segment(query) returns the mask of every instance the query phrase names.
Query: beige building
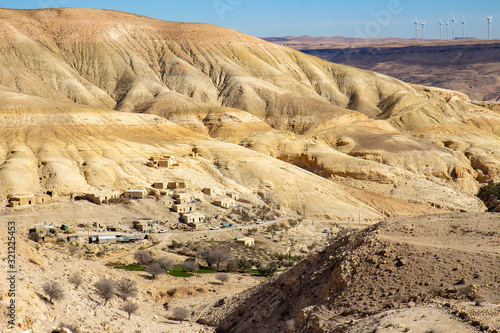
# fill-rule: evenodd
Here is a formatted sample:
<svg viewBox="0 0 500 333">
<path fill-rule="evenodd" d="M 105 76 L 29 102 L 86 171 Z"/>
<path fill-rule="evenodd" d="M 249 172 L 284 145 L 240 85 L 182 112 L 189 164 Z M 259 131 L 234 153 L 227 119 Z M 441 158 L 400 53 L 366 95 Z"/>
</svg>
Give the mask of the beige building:
<svg viewBox="0 0 500 333">
<path fill-rule="evenodd" d="M 196 196 L 192 193 L 178 193 L 173 196 L 174 199 L 176 204 L 181 204 L 192 203 L 196 198 Z"/>
<path fill-rule="evenodd" d="M 9 199 L 9 207 L 13 207 L 29 205 L 40 204 L 48 202 L 50 200 L 50 196 L 48 194 L 44 194 L 42 195 L 38 195 L 14 196 L 10 198 Z"/>
<path fill-rule="evenodd" d="M 176 161 L 175 156 L 169 155 L 165 156 L 155 156 L 150 158 L 150 165 L 157 167 L 164 168 L 169 168 L 175 164 L 176 164 Z"/>
<path fill-rule="evenodd" d="M 204 222 L 205 218 L 205 214 L 198 212 L 192 212 L 188 213 L 182 214 L 182 220 L 186 223 L 193 223 L 195 224 Z"/>
<path fill-rule="evenodd" d="M 187 189 L 188 187 L 188 183 L 184 181 L 170 181 L 172 182 L 168 182 L 167 187 L 169 189 L 174 189 L 172 190 L 181 189 Z"/>
<path fill-rule="evenodd" d="M 140 231 L 145 231 L 150 229 L 157 221 L 150 219 L 138 219 L 140 220 L 133 221 L 134 228 Z"/>
<path fill-rule="evenodd" d="M 230 208 L 234 206 L 235 206 L 235 200 L 230 198 L 219 198 L 212 203 L 215 205 L 224 208 Z"/>
<path fill-rule="evenodd" d="M 254 238 L 248 237 L 243 237 L 245 238 L 240 238 L 237 240 L 235 241 L 239 244 L 241 244 L 247 247 L 253 247 L 255 243 L 255 242 Z"/>
<path fill-rule="evenodd" d="M 173 207 L 174 211 L 178 213 L 188 213 L 194 211 L 196 206 L 196 205 L 191 203 L 189 204 L 175 204 Z"/>
<path fill-rule="evenodd" d="M 125 198 L 136 199 L 143 199 L 147 196 L 147 192 L 144 188 L 142 189 L 132 189 L 125 191 L 123 195 Z"/>
<path fill-rule="evenodd" d="M 216 195 L 216 191 L 212 188 L 205 188 L 201 191 L 204 193 L 210 196 Z"/>
<path fill-rule="evenodd" d="M 89 193 L 85 195 L 85 196 L 87 200 L 96 204 L 103 204 L 107 203 L 111 200 L 116 199 L 120 196 L 118 192 L 100 192 L 98 193 Z"/>
<path fill-rule="evenodd" d="M 164 190 L 168 188 L 168 183 L 166 182 L 155 182 L 152 187 L 155 189 Z"/>
</svg>

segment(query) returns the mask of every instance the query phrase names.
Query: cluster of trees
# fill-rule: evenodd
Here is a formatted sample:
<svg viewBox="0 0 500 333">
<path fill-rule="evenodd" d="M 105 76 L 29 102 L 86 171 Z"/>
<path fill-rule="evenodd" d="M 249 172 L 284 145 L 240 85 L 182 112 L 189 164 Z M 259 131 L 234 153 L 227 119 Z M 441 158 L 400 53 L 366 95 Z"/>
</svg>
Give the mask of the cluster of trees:
<svg viewBox="0 0 500 333">
<path fill-rule="evenodd" d="M 136 282 L 126 278 L 116 281 L 103 278 L 94 283 L 95 291 L 100 298 L 104 301 L 103 305 L 105 306 L 112 299 L 117 295 L 124 303 L 121 307 L 121 309 L 128 314 L 128 320 L 139 308 L 138 304 L 128 301 L 128 299 L 137 295 L 138 290 Z M 42 289 L 47 298 L 50 303 L 54 304 L 54 301 L 61 301 L 65 296 L 64 289 L 60 283 L 56 281 L 49 281 L 43 284 Z M 76 291 L 85 281 L 80 273 L 76 272 L 71 275 L 68 280 L 73 285 Z"/>
<path fill-rule="evenodd" d="M 158 259 L 153 259 L 150 253 L 140 250 L 134 253 L 134 257 L 138 264 L 145 267 L 145 271 L 151 275 L 152 279 L 154 279 L 158 276 L 166 273 L 167 270 L 171 270 L 174 265 L 173 261 L 165 257 Z"/>
<path fill-rule="evenodd" d="M 220 269 L 221 265 L 228 262 L 232 259 L 232 255 L 230 254 L 228 250 L 220 247 L 216 247 L 212 248 L 207 248 L 200 250 L 197 254 L 197 258 L 206 262 L 208 268 L 210 268 L 216 265 L 217 269 Z"/>
</svg>

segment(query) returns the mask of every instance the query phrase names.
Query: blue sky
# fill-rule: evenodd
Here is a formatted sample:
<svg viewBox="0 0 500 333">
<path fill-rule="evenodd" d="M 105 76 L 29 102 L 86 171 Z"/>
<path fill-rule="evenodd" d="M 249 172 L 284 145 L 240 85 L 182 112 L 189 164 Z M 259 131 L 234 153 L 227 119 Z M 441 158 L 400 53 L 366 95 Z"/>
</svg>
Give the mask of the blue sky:
<svg viewBox="0 0 500 333">
<path fill-rule="evenodd" d="M 234 29 L 257 37 L 294 35 L 362 37 L 392 37 L 411 38 L 415 36 L 415 18 L 426 21 L 425 38 L 439 38 L 439 17 L 446 23 L 454 11 L 458 22 L 456 26 L 456 37 L 462 37 L 462 17 L 466 16 L 466 37 L 487 38 L 487 13 L 493 15 L 492 28 L 492 38 L 500 38 L 500 0 L 455 1 L 443 0 L 289 0 L 158 0 L 151 1 L 64 0 L 18 0 L 14 1 L 1 1 L 0 6 L 6 8 L 82 7 L 111 9 L 124 11 L 152 17 L 163 20 L 189 22 L 201 22 L 210 23 Z M 443 36 L 446 37 L 446 26 L 443 24 Z M 450 38 L 452 33 L 450 21 Z"/>
</svg>

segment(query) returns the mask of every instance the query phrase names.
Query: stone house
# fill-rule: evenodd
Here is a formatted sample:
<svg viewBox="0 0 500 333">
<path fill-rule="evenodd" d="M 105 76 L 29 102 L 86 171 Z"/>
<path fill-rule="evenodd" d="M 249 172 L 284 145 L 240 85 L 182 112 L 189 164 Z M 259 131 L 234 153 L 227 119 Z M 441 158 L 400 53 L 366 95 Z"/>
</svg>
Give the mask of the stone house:
<svg viewBox="0 0 500 333">
<path fill-rule="evenodd" d="M 245 238 L 240 238 L 236 240 L 236 243 L 241 244 L 247 247 L 251 247 L 254 246 L 255 242 L 254 238 L 248 237 L 243 237 Z"/>
<path fill-rule="evenodd" d="M 186 223 L 193 223 L 195 224 L 204 222 L 205 218 L 205 214 L 198 212 L 189 212 L 191 213 L 186 213 L 181 215 L 182 220 Z"/>
<path fill-rule="evenodd" d="M 219 198 L 213 202 L 213 204 L 219 207 L 226 208 L 230 208 L 235 206 L 235 200 L 230 198 Z"/>
<path fill-rule="evenodd" d="M 123 195 L 125 198 L 136 199 L 143 199 L 147 196 L 147 192 L 144 188 L 142 189 L 132 189 L 125 191 Z"/>
<path fill-rule="evenodd" d="M 194 211 L 197 205 L 190 203 L 186 204 L 176 204 L 173 206 L 173 210 L 177 213 L 188 213 Z"/>
</svg>

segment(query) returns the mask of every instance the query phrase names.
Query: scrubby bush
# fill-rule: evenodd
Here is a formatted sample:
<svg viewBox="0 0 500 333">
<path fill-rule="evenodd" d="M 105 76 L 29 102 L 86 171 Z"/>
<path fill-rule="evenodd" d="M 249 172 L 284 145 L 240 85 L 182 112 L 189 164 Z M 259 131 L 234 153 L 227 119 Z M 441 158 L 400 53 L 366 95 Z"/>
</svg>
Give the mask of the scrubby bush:
<svg viewBox="0 0 500 333">
<path fill-rule="evenodd" d="M 129 302 L 127 302 L 127 303 L 123 305 L 121 309 L 127 313 L 128 314 L 128 318 L 130 321 L 131 314 L 135 313 L 139 308 L 139 307 L 137 304 Z"/>
<path fill-rule="evenodd" d="M 240 258 L 236 260 L 236 262 L 238 266 L 238 270 L 243 271 L 250 270 L 252 267 L 252 263 L 248 260 L 244 258 Z"/>
<path fill-rule="evenodd" d="M 64 292 L 62 287 L 58 282 L 54 281 L 46 282 L 43 286 L 43 290 L 45 294 L 49 297 L 49 302 L 52 303 L 53 301 L 57 301 L 63 299 L 64 297 Z"/>
<path fill-rule="evenodd" d="M 152 260 L 152 259 L 151 255 L 147 252 L 142 250 L 138 250 L 134 255 L 135 260 L 141 265 L 145 265 L 151 262 Z"/>
<path fill-rule="evenodd" d="M 147 266 L 146 267 L 145 271 L 152 275 L 152 279 L 154 279 L 159 275 L 166 274 L 166 270 L 163 268 L 161 263 L 157 262 L 153 262 Z"/>
<path fill-rule="evenodd" d="M 229 275 L 224 273 L 218 273 L 220 274 L 216 274 L 215 277 L 218 280 L 223 284 L 229 280 Z"/>
<path fill-rule="evenodd" d="M 83 283 L 83 279 L 82 275 L 78 272 L 75 272 L 69 277 L 68 281 L 75 286 L 75 290 Z"/>
<path fill-rule="evenodd" d="M 221 264 L 229 261 L 232 257 L 230 253 L 226 249 L 222 248 L 206 248 L 198 251 L 197 256 L 199 259 L 204 260 L 209 268 L 215 264 L 218 270 Z"/>
<path fill-rule="evenodd" d="M 189 260 L 185 260 L 184 262 L 180 264 L 181 268 L 187 271 L 191 271 L 189 272 L 195 271 L 199 269 L 199 265 L 195 262 L 197 261 Z"/>
<path fill-rule="evenodd" d="M 164 257 L 154 261 L 157 262 L 160 266 L 161 268 L 165 270 L 169 270 L 173 268 L 174 264 L 174 262 L 166 257 Z"/>
<path fill-rule="evenodd" d="M 175 318 L 177 318 L 180 322 L 189 318 L 191 314 L 190 311 L 184 308 L 174 308 L 172 311 Z"/>
<path fill-rule="evenodd" d="M 119 297 L 123 299 L 123 301 L 126 301 L 128 297 L 133 297 L 137 294 L 137 290 L 138 291 L 136 282 L 126 278 L 123 278 L 117 282 L 116 285 L 116 292 Z"/>
<path fill-rule="evenodd" d="M 269 276 L 273 276 L 276 271 L 277 271 L 278 267 L 278 265 L 274 262 L 273 262 L 266 265 L 263 265 L 258 268 L 258 271 L 260 275 L 268 277 Z"/>
<path fill-rule="evenodd" d="M 115 293 L 115 283 L 113 280 L 107 279 L 100 279 L 95 285 L 97 292 L 100 297 L 104 299 L 104 305 L 106 305 L 108 301 L 112 299 L 114 297 Z"/>
</svg>

